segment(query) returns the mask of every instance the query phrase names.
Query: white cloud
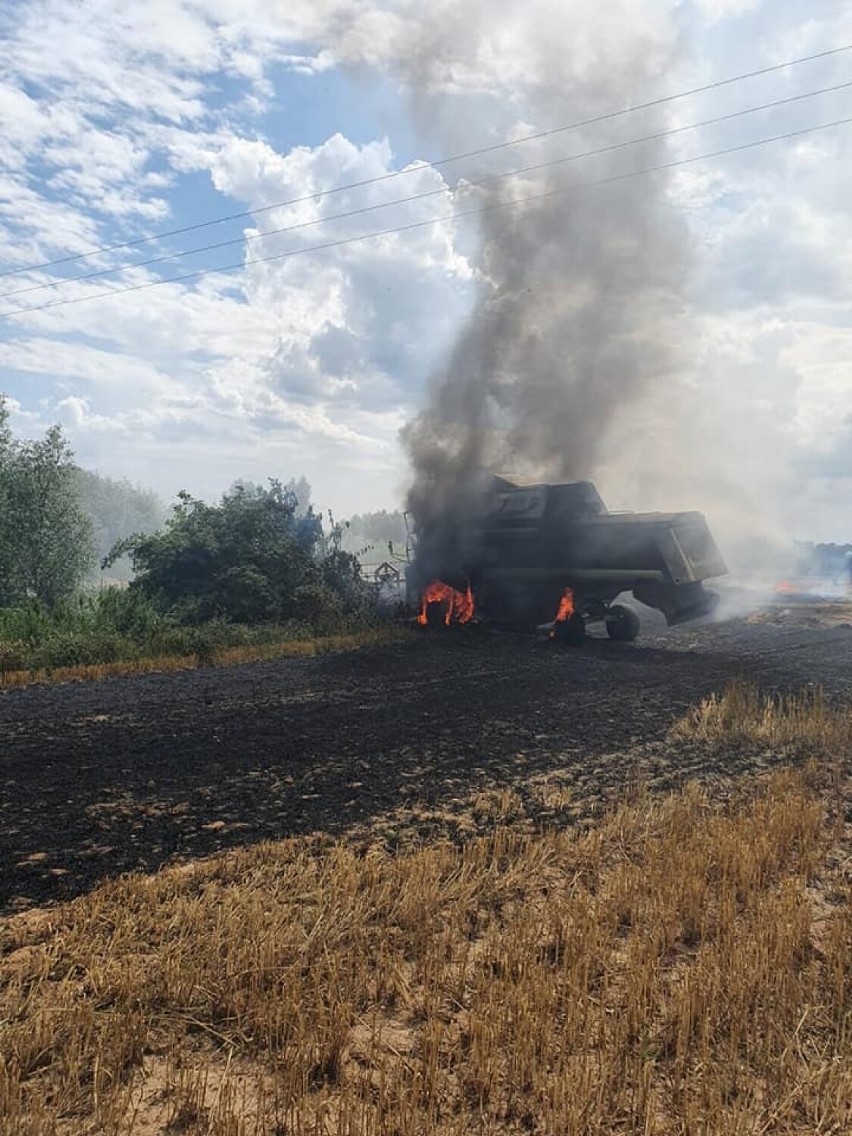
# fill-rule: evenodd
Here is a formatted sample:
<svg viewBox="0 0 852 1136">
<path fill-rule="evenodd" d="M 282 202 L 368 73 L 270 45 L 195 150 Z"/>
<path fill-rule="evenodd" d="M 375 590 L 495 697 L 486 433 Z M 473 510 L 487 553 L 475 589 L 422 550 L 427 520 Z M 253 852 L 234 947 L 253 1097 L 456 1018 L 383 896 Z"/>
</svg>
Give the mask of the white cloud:
<svg viewBox="0 0 852 1136">
<path fill-rule="evenodd" d="M 761 0 L 694 0 L 696 6 L 707 21 L 711 23 L 715 23 L 725 18 L 738 16 L 755 9 L 760 5 Z"/>
<path fill-rule="evenodd" d="M 221 213 L 312 194 L 312 200 L 259 214 L 235 231 L 253 239 L 198 263 L 248 260 L 437 216 L 453 208 L 445 180 L 466 170 L 425 168 L 353 193 L 328 194 L 336 184 L 381 176 L 396 169 L 395 145 L 416 154 L 411 128 L 426 141 L 431 113 L 462 148 L 577 117 L 569 77 L 617 67 L 627 35 L 640 38 L 660 67 L 677 31 L 669 1 L 536 0 L 523 8 L 508 0 L 445 0 L 433 5 L 401 0 L 161 0 L 135 7 L 112 0 L 37 0 L 1 15 L 0 90 L 0 256 L 8 267 L 73 255 L 170 226 L 182 186 L 201 177 L 220 195 Z M 304 472 L 337 508 L 389 504 L 402 476 L 396 435 L 465 315 L 475 283 L 476 240 L 469 225 L 449 222 L 185 282 L 45 311 L 0 324 L 0 363 L 14 379 L 21 429 L 62 415 L 83 458 L 169 491 L 182 483 L 212 493 L 233 477 Z M 768 515 L 789 489 L 789 474 L 807 467 L 830 450 L 839 482 L 850 475 L 841 441 L 849 395 L 852 210 L 842 172 L 852 157 L 852 134 L 839 131 L 682 170 L 673 183 L 674 201 L 691 225 L 696 253 L 694 287 L 671 326 L 685 360 L 677 392 L 659 392 L 629 413 L 659 454 L 679 465 L 682 504 L 737 500 L 738 464 L 748 459 L 753 495 Z M 827 0 L 779 6 L 760 0 L 693 0 L 701 32 L 671 90 L 852 40 L 851 13 Z M 403 89 L 367 143 L 334 131 L 320 144 L 300 122 L 300 107 L 286 106 L 282 137 L 264 136 L 264 114 L 284 71 L 322 78 L 338 63 L 375 72 L 398 85 L 421 79 L 421 98 L 410 105 Z M 843 59 L 672 107 L 681 122 L 820 84 L 842 71 Z M 851 112 L 848 95 L 684 138 L 677 154 Z M 153 282 L 156 269 L 135 269 L 122 276 L 8 300 L 0 307 L 98 293 L 113 284 Z M 627 484 L 655 496 L 635 439 L 605 475 L 616 495 Z M 562 45 L 560 73 L 542 75 L 529 65 L 543 29 Z M 547 82 L 556 93 L 549 122 L 526 121 L 530 85 Z M 436 190 L 435 197 L 335 222 L 332 214 Z M 0 293 L 51 278 L 43 272 L 0 280 Z M 580 139 L 564 136 L 540 153 L 566 153 Z M 90 269 L 121 263 L 116 253 L 79 262 Z M 827 475 L 818 493 L 823 520 L 830 512 Z M 271 230 L 306 221 L 310 228 L 275 236 Z M 644 91 L 624 89 L 624 102 L 641 101 Z M 642 127 L 622 120 L 619 138 Z M 657 502 L 672 505 L 670 481 Z"/>
<path fill-rule="evenodd" d="M 182 468 L 179 452 L 189 444 L 197 451 L 193 475 L 207 477 L 207 491 L 223 489 L 222 470 L 233 473 L 234 462 L 216 463 L 220 447 L 243 454 L 252 476 L 259 476 L 258 455 L 277 453 L 276 436 L 291 439 L 291 473 L 316 464 L 304 461 L 305 443 L 313 450 L 334 446 L 334 468 L 393 469 L 402 404 L 412 405 L 411 377 L 422 383 L 440 340 L 430 313 L 458 308 L 457 292 L 471 276 L 465 259 L 454 249 L 453 226 L 447 222 L 411 235 L 344 247 L 319 257 L 304 256 L 253 265 L 234 275 L 210 274 L 194 285 L 169 285 L 33 313 L 10 323 L 12 340 L 0 346 L 0 362 L 20 372 L 55 375 L 59 393 L 52 410 L 70 426 L 82 459 L 101 465 L 109 425 L 138 456 L 156 447 L 160 467 L 165 445 L 170 472 Z M 338 134 L 320 146 L 279 153 L 269 143 L 225 134 L 173 132 L 171 138 L 186 168 L 206 168 L 221 191 L 251 206 L 286 197 L 321 193 L 345 176 L 357 180 L 384 175 L 393 167 L 389 146 L 382 140 L 359 148 Z M 324 195 L 302 207 L 266 212 L 245 235 L 260 238 L 245 247 L 252 260 L 307 243 L 320 243 L 394 223 L 393 216 L 357 225 L 326 222 L 347 201 Z M 112 281 L 98 280 L 66 287 L 59 296 L 74 299 L 98 295 L 117 283 L 146 284 L 157 278 L 137 268 Z M 423 168 L 406 179 L 413 191 L 445 189 L 439 174 Z M 302 237 L 264 237 L 267 231 L 298 220 L 319 222 Z M 427 218 L 449 204 L 440 200 L 409 209 L 403 219 Z M 407 192 L 389 185 L 355 201 L 377 203 Z M 20 297 L 21 304 L 56 298 L 50 292 Z M 104 175 L 120 181 L 130 170 L 115 167 Z M 224 259 L 239 259 L 239 248 L 223 252 Z M 176 488 L 162 484 L 159 468 L 154 478 L 162 491 Z M 144 480 L 144 469 L 121 470 Z M 442 324 L 445 343 L 452 329 L 446 319 Z M 406 364 L 392 374 L 387 368 L 402 361 Z"/>
<path fill-rule="evenodd" d="M 10 368 L 37 373 L 51 373 L 61 377 L 81 378 L 100 384 L 118 382 L 146 383 L 155 388 L 159 385 L 165 390 L 166 378 L 138 357 L 124 356 L 114 350 L 102 350 L 83 343 L 44 338 L 31 338 L 20 341 L 0 343 L 0 361 Z M 157 393 L 156 388 L 149 393 Z"/>
</svg>

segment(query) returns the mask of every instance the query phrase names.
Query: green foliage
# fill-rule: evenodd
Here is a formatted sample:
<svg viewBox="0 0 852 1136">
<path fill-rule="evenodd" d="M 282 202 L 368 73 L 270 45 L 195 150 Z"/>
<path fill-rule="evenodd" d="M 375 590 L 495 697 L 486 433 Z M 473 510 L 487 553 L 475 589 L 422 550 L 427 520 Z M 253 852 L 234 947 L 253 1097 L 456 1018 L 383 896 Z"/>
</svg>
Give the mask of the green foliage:
<svg viewBox="0 0 852 1136">
<path fill-rule="evenodd" d="M 0 396 L 0 605 L 10 605 L 34 598 L 49 606 L 55 605 L 73 594 L 93 560 L 91 526 L 80 505 L 72 455 L 59 426 L 51 427 L 42 440 L 22 441 L 14 438 L 9 428 L 7 407 Z"/>
<path fill-rule="evenodd" d="M 0 610 L 0 670 L 20 670 L 46 667 L 107 663 L 135 657 L 142 644 L 154 642 L 166 628 L 160 615 L 144 599 L 116 589 L 106 589 L 99 593 L 56 604 L 50 610 L 35 600 L 15 608 Z"/>
<path fill-rule="evenodd" d="M 182 492 L 163 530 L 149 535 L 136 535 L 116 544 L 104 563 L 105 568 L 121 555 L 130 554 L 136 575 L 129 590 L 139 592 L 178 622 L 193 626 L 216 618 L 246 624 L 304 622 L 317 628 L 364 603 L 356 558 L 340 549 L 339 530 L 333 526 L 330 538 L 324 538 L 320 519 L 309 506 L 301 511 L 295 493 L 273 479 L 267 488 L 239 482 L 213 506 Z"/>
<path fill-rule="evenodd" d="M 6 406 L 0 396 L 0 672 L 134 661 L 151 657 L 196 655 L 200 659 L 212 658 L 221 647 L 246 647 L 363 628 L 371 617 L 357 559 L 341 547 L 344 527 L 333 523 L 327 536 L 309 502 L 310 488 L 302 478 L 285 486 L 272 479 L 268 488 L 238 483 L 213 506 L 182 492 L 160 531 L 138 531 L 158 524 L 160 507 L 155 495 L 76 468 L 60 428 L 54 426 L 41 441 L 21 442 L 11 434 Z M 126 589 L 108 588 L 87 596 L 76 593 L 92 558 L 93 535 L 97 545 L 113 542 L 101 565 L 105 569 L 127 555 L 137 575 Z"/>
<path fill-rule="evenodd" d="M 210 659 L 217 650 L 229 647 L 249 647 L 313 638 L 316 634 L 360 631 L 371 625 L 363 616 L 344 613 L 336 597 L 325 602 L 338 604 L 338 616 L 332 624 L 328 619 L 328 608 L 314 603 L 306 593 L 299 598 L 305 605 L 304 618 L 284 624 L 258 623 L 250 626 L 223 620 L 212 620 L 197 626 L 180 625 L 136 589 L 109 587 L 48 609 L 34 600 L 16 608 L 0 609 L 0 673 L 72 666 L 131 662 L 151 658 L 196 656 L 202 661 Z"/>
</svg>

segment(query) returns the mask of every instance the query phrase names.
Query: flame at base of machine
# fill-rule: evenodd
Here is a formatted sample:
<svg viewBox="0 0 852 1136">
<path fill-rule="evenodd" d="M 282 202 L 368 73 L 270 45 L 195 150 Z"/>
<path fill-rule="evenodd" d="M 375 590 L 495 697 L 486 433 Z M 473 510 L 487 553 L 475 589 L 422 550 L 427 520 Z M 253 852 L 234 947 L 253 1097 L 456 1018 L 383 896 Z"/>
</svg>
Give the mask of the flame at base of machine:
<svg viewBox="0 0 852 1136">
<path fill-rule="evenodd" d="M 567 621 L 575 612 L 574 595 L 573 591 L 570 587 L 566 587 L 560 600 L 560 603 L 554 621 L 556 623 Z"/>
<path fill-rule="evenodd" d="M 448 626 L 455 622 L 461 624 L 468 623 L 474 616 L 474 601 L 470 583 L 465 592 L 461 592 L 442 582 L 436 580 L 429 585 L 423 595 L 420 613 L 417 618 L 419 624 L 426 627 L 429 623 L 429 605 L 440 604 L 444 609 L 443 623 Z"/>
<path fill-rule="evenodd" d="M 576 612 L 574 593 L 570 587 L 566 587 L 561 597 L 557 611 L 554 617 L 553 624 L 549 632 L 549 638 L 554 641 L 558 635 L 557 629 L 560 624 L 566 624 Z"/>
</svg>

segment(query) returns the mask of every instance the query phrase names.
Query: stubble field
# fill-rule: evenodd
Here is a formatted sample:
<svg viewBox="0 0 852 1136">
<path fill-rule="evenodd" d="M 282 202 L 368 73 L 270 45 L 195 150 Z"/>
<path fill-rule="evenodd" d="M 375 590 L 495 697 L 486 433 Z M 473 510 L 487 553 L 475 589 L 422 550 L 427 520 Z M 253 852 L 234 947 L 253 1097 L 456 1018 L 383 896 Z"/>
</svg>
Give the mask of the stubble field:
<svg viewBox="0 0 852 1136">
<path fill-rule="evenodd" d="M 433 1133 L 468 1132 L 845 1133 L 852 1124 L 852 920 L 849 774 L 852 630 L 790 618 L 650 631 L 635 647 L 593 640 L 581 651 L 543 648 L 520 636 L 446 635 L 329 657 L 14 691 L 0 697 L 2 892 L 7 914 L 0 925 L 0 1131 L 7 1133 Z"/>
</svg>

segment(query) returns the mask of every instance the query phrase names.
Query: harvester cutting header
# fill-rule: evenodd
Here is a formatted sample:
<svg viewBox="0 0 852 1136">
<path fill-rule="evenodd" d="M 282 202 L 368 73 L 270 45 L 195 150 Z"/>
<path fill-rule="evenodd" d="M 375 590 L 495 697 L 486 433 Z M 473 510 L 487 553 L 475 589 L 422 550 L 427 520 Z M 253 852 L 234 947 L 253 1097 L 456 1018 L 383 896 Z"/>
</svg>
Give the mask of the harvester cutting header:
<svg viewBox="0 0 852 1136">
<path fill-rule="evenodd" d="M 670 625 L 711 613 L 719 597 L 704 588 L 704 580 L 727 574 L 727 568 L 703 515 L 697 512 L 661 513 L 609 513 L 592 483 L 520 485 L 495 476 L 454 521 L 452 539 L 425 547 L 420 537 L 407 578 L 408 600 L 418 608 L 421 623 L 467 621 L 476 613 L 498 626 L 528 630 L 552 622 L 554 635 L 570 642 L 582 642 L 588 622 L 603 621 L 611 638 L 624 641 L 636 639 L 640 620 L 633 609 L 613 602 L 621 594 L 630 591 L 639 602 L 662 611 Z"/>
</svg>

